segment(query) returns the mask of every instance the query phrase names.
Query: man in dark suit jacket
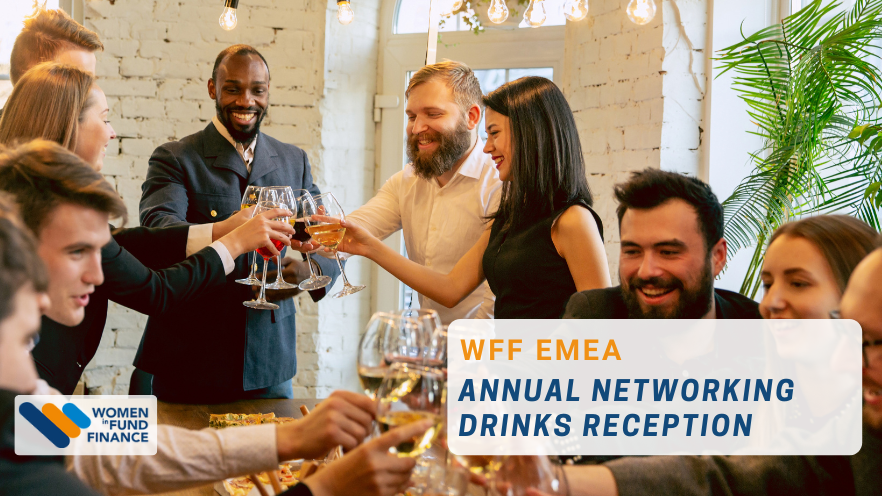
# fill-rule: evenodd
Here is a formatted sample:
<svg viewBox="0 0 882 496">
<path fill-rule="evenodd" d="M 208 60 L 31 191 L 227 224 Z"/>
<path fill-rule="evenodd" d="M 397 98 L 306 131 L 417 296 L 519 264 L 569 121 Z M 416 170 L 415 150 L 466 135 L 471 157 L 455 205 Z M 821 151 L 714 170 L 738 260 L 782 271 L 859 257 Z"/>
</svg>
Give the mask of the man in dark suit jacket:
<svg viewBox="0 0 882 496">
<path fill-rule="evenodd" d="M 153 227 L 203 224 L 225 218 L 239 209 L 242 195 L 248 185 L 268 186 L 285 185 L 319 194 L 313 182 L 307 157 L 303 150 L 280 142 L 260 132 L 258 128 L 268 106 L 270 73 L 265 61 L 255 49 L 244 45 L 236 45 L 224 50 L 217 58 L 212 78 L 208 83 L 209 95 L 216 101 L 217 115 L 203 131 L 157 148 L 151 158 L 146 180 L 142 187 L 140 218 L 142 225 Z M 290 397 L 293 393 L 290 380 L 296 373 L 294 302 L 289 299 L 279 301 L 279 310 L 267 311 L 248 309 L 241 304 L 252 297 L 251 288 L 233 282 L 248 273 L 246 257 L 241 257 L 225 285 L 205 292 L 186 309 L 174 311 L 150 318 L 136 359 L 136 366 L 154 375 L 153 388 L 155 396 L 163 400 L 185 402 L 218 402 L 247 398 Z M 323 257 L 313 257 L 321 272 L 334 277 L 340 272 L 335 263 Z M 310 293 L 315 301 L 324 296 L 324 289 Z M 301 268 L 297 275 L 306 273 L 304 262 L 293 262 Z M 198 226 L 192 226 L 189 236 L 198 236 Z"/>
<path fill-rule="evenodd" d="M 723 235 L 723 213 L 721 205 L 708 185 L 694 178 L 675 173 L 647 169 L 633 174 L 631 180 L 615 187 L 621 244 L 619 271 L 621 286 L 577 293 L 570 298 L 563 317 L 584 319 L 655 318 L 696 319 L 700 318 L 759 319 L 758 303 L 734 292 L 714 288 L 713 281 L 726 264 L 727 245 Z"/>
</svg>

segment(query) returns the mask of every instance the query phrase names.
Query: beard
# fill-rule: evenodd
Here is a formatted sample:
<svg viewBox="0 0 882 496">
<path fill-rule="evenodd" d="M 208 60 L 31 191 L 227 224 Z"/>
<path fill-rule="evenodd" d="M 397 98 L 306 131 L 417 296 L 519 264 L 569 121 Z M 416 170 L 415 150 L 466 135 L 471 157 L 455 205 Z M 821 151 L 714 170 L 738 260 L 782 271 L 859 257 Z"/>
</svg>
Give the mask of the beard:
<svg viewBox="0 0 882 496">
<path fill-rule="evenodd" d="M 216 112 L 219 119 L 235 142 L 246 145 L 250 144 L 259 132 L 262 121 L 266 114 L 266 110 L 256 106 L 245 108 L 236 106 L 232 106 L 222 109 L 218 101 L 216 99 Z M 240 131 L 235 128 L 229 117 L 229 113 L 234 112 L 256 112 L 256 116 L 255 123 L 248 129 L 244 131 Z"/>
<path fill-rule="evenodd" d="M 471 144 L 471 135 L 465 117 L 458 124 L 454 130 L 447 132 L 437 132 L 430 130 L 409 136 L 407 142 L 407 156 L 412 163 L 417 176 L 423 179 L 430 180 L 442 175 L 452 169 L 455 163 L 468 151 Z M 418 145 L 420 135 L 428 136 L 434 141 L 438 143 L 437 149 L 433 152 L 420 152 Z"/>
<path fill-rule="evenodd" d="M 700 319 L 708 313 L 713 303 L 713 279 L 711 258 L 709 256 L 702 270 L 698 284 L 693 288 L 686 288 L 682 280 L 672 277 L 655 277 L 647 279 L 642 279 L 635 276 L 627 280 L 627 285 L 622 284 L 621 289 L 628 312 L 629 318 L 638 319 Z M 660 289 L 680 290 L 680 297 L 673 308 L 651 307 L 645 311 L 641 306 L 636 291 L 643 286 L 650 286 Z"/>
</svg>

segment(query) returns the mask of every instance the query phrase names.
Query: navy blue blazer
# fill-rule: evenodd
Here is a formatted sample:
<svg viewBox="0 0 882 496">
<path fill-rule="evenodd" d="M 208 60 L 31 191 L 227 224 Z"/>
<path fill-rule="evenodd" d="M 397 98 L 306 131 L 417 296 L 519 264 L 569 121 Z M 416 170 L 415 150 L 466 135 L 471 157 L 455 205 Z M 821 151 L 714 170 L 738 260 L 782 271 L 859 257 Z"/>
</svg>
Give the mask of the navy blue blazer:
<svg viewBox="0 0 882 496">
<path fill-rule="evenodd" d="M 202 391 L 215 391 L 220 394 L 270 387 L 291 379 L 296 373 L 295 307 L 292 298 L 278 302 L 280 308 L 274 311 L 256 310 L 244 307 L 242 302 L 253 299 L 252 288 L 233 282 L 248 275 L 248 255 L 236 259 L 236 267 L 223 285 L 209 289 L 187 306 L 149 318 L 135 361 L 137 367 L 156 376 L 199 386 Z M 204 130 L 157 148 L 151 157 L 140 203 L 140 221 L 143 226 L 159 227 L 217 222 L 239 210 L 241 198 L 247 185 L 269 186 L 288 185 L 295 189 L 307 189 L 314 195 L 321 193 L 313 182 L 307 154 L 299 147 L 283 143 L 263 133 L 259 133 L 250 175 L 236 149 L 209 123 Z M 336 279 L 339 269 L 334 261 L 320 256 L 313 258 L 320 266 L 323 273 Z M 324 289 L 310 293 L 315 301 L 324 295 Z"/>
</svg>

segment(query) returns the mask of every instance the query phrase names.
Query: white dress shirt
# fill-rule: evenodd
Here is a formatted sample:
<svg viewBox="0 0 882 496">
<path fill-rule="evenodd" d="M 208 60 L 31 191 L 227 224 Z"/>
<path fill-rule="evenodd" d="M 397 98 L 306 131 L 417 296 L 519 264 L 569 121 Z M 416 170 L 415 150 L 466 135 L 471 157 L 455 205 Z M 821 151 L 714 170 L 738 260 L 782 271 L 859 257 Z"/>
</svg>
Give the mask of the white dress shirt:
<svg viewBox="0 0 882 496">
<path fill-rule="evenodd" d="M 188 257 L 197 252 L 206 246 L 211 246 L 217 250 L 223 262 L 225 270 L 227 275 L 231 273 L 235 266 L 235 263 L 225 246 L 218 241 L 212 242 L 212 234 L 213 224 L 202 224 L 200 225 L 194 225 L 189 228 L 186 250 L 186 256 Z M 233 145 L 243 160 L 250 175 L 257 139 L 256 135 L 247 148 L 233 139 L 226 128 L 215 115 L 212 119 L 212 122 L 219 133 Z M 221 250 L 218 245 L 223 249 Z"/>
<path fill-rule="evenodd" d="M 412 164 L 391 177 L 374 197 L 362 207 L 347 216 L 369 230 L 374 236 L 383 239 L 400 229 L 403 233 L 408 259 L 442 273 L 448 273 L 478 240 L 488 226 L 483 218 L 495 212 L 498 207 L 502 184 L 491 156 L 482 152 L 484 144 L 479 138 L 476 144 L 453 178 L 442 188 L 436 180 L 425 180 L 415 174 Z M 493 318 L 495 298 L 486 281 L 456 306 L 450 309 L 419 294 L 420 307 L 435 309 L 445 325 L 458 319 Z"/>
</svg>

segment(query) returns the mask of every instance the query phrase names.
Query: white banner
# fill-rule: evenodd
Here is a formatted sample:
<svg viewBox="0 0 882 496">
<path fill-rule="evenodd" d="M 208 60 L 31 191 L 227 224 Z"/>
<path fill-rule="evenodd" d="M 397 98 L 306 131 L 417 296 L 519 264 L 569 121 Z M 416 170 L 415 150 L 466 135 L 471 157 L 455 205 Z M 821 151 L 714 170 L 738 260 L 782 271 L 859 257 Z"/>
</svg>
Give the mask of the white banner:
<svg viewBox="0 0 882 496">
<path fill-rule="evenodd" d="M 157 451 L 157 401 L 155 396 L 98 396 L 18 395 L 15 401 L 15 454 L 23 455 L 155 455 Z"/>
<path fill-rule="evenodd" d="M 853 455 L 861 447 L 861 328 L 851 320 L 459 320 L 450 325 L 448 347 L 448 440 L 451 451 L 463 455 L 660 455 L 664 454 Z"/>
</svg>

